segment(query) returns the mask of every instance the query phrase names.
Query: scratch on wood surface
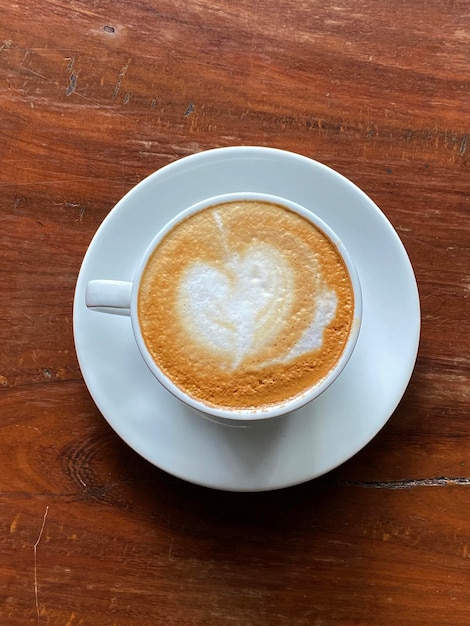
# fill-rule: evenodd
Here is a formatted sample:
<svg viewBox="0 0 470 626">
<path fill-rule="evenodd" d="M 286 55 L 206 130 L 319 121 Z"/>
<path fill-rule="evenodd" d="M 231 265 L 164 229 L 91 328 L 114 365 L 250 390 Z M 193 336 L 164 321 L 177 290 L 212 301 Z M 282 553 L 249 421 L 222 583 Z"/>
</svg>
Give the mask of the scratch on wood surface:
<svg viewBox="0 0 470 626">
<path fill-rule="evenodd" d="M 75 612 L 72 612 L 70 617 L 66 625 L 67 626 L 72 626 L 73 622 L 74 621 L 76 616 Z"/>
<path fill-rule="evenodd" d="M 115 100 L 120 90 L 122 82 L 124 79 L 127 73 L 130 64 L 132 60 L 132 59 L 129 58 L 127 62 L 122 68 L 119 73 L 118 77 L 113 93 L 112 99 Z"/>
<path fill-rule="evenodd" d="M 76 88 L 77 82 L 77 73 L 73 72 L 72 72 L 70 76 L 70 81 L 66 91 L 66 95 L 69 96 L 73 94 Z"/>
<path fill-rule="evenodd" d="M 37 72 L 30 68 L 25 66 L 21 66 L 23 71 L 26 71 L 42 79 L 51 84 L 57 84 L 57 82 L 38 72 Z"/>
<path fill-rule="evenodd" d="M 459 150 L 459 155 L 463 156 L 464 155 L 466 151 L 468 138 L 466 134 L 462 139 Z"/>
<path fill-rule="evenodd" d="M 29 49 L 27 49 L 21 61 L 21 65 L 22 63 L 23 65 L 26 60 L 31 54 L 31 50 Z"/>
<path fill-rule="evenodd" d="M 72 71 L 74 67 L 75 57 L 65 57 L 65 61 L 66 59 L 68 62 L 67 68 L 66 70 L 69 75 Z"/>
<path fill-rule="evenodd" d="M 168 559 L 171 560 L 172 551 L 173 547 L 174 540 L 172 537 L 171 541 L 168 554 Z"/>
<path fill-rule="evenodd" d="M 10 525 L 10 533 L 15 533 L 16 531 L 17 524 L 20 516 L 20 514 L 18 513 Z"/>
<path fill-rule="evenodd" d="M 195 108 L 195 106 L 193 102 L 189 102 L 189 103 L 183 115 L 185 117 L 186 117 L 190 115 L 194 112 Z"/>
<path fill-rule="evenodd" d="M 38 625 L 40 620 L 39 599 L 38 590 L 37 567 L 37 549 L 42 537 L 44 530 L 47 516 L 49 508 L 49 506 L 46 506 L 40 531 L 36 542 L 33 547 L 34 557 L 34 582 L 35 602 L 37 615 L 37 619 Z"/>
</svg>

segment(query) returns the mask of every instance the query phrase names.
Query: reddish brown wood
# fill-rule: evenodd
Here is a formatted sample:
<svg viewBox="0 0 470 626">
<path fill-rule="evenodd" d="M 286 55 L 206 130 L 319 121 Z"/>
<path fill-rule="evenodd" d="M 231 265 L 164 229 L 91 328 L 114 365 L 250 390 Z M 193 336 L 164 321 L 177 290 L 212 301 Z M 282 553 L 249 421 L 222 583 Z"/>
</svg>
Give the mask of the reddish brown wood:
<svg viewBox="0 0 470 626">
<path fill-rule="evenodd" d="M 0 622 L 6 624 L 219 626 L 224 625 L 467 625 L 470 621 L 470 551 L 469 236 L 470 2 L 359 0 L 232 2 L 220 0 L 110 2 L 35 0 L 0 5 L 0 209 L 1 213 L 0 284 Z M 84 253 L 100 223 L 123 194 L 152 171 L 183 156 L 212 147 L 246 144 L 273 146 L 298 152 L 334 167 L 357 183 L 378 203 L 399 232 L 415 268 L 422 300 L 423 324 L 418 363 L 405 397 L 385 428 L 359 455 L 327 476 L 297 488 L 266 494 L 221 494 L 182 483 L 139 459 L 109 428 L 86 391 L 75 356 L 71 324 L 74 286 Z"/>
</svg>

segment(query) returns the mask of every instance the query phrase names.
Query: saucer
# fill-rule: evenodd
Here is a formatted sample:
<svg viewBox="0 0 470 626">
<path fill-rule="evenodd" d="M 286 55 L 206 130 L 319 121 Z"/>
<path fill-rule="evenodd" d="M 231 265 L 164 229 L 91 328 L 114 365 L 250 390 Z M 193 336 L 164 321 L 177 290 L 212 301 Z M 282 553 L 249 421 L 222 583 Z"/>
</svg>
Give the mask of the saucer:
<svg viewBox="0 0 470 626">
<path fill-rule="evenodd" d="M 408 384 L 416 360 L 420 328 L 419 296 L 412 267 L 399 237 L 379 208 L 355 185 L 335 171 L 308 158 L 285 151 L 259 147 L 234 147 L 211 150 L 186 157 L 158 170 L 132 189 L 112 210 L 97 231 L 87 251 L 77 281 L 74 304 L 74 335 L 78 360 L 86 384 L 98 408 L 117 434 L 140 455 L 166 472 L 193 483 L 217 489 L 237 491 L 266 491 L 302 483 L 332 470 L 362 449 L 381 429 L 393 413 Z M 357 345 L 349 363 L 335 382 L 315 401 L 293 413 L 280 418 L 234 427 L 204 419 L 172 396 L 154 379 L 137 349 L 129 317 L 99 313 L 85 308 L 85 288 L 89 280 L 103 278 L 131 281 L 141 256 L 157 231 L 178 212 L 206 197 L 246 190 L 267 193 L 291 199 L 316 213 L 341 237 L 356 264 L 363 292 L 363 321 Z"/>
</svg>

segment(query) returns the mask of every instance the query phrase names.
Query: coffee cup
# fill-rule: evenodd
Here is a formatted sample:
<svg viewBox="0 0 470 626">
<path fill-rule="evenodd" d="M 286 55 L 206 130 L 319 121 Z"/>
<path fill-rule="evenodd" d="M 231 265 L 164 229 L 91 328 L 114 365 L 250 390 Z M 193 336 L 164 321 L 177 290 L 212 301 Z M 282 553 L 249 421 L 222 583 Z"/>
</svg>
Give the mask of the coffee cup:
<svg viewBox="0 0 470 626">
<path fill-rule="evenodd" d="M 316 398 L 332 384 L 348 362 L 358 339 L 362 315 L 361 287 L 354 264 L 341 240 L 324 221 L 309 210 L 290 200 L 263 193 L 239 192 L 209 198 L 184 209 L 158 232 L 142 256 L 132 282 L 98 279 L 87 283 L 86 306 L 99 312 L 128 314 L 139 351 L 152 374 L 163 387 L 186 405 L 210 418 L 240 423 L 277 417 L 293 412 Z"/>
</svg>

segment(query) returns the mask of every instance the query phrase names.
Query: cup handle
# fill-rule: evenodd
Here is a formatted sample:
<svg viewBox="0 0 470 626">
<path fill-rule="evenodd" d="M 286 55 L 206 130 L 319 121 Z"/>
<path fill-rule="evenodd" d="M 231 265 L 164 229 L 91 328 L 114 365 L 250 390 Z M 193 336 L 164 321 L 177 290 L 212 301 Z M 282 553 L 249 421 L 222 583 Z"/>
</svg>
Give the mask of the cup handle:
<svg viewBox="0 0 470 626">
<path fill-rule="evenodd" d="M 85 298 L 86 306 L 89 308 L 108 313 L 130 316 L 130 311 L 131 295 L 133 283 L 124 281 L 110 280 L 92 280 L 87 283 Z"/>
</svg>

